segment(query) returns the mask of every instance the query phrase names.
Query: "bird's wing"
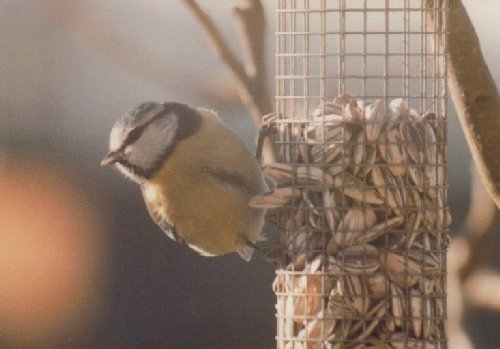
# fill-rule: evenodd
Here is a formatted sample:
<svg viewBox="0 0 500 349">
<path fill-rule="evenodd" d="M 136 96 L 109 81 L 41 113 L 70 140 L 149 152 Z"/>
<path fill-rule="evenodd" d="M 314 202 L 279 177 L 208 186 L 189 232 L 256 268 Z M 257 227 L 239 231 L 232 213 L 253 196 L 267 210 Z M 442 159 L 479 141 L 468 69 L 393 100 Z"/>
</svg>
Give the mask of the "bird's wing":
<svg viewBox="0 0 500 349">
<path fill-rule="evenodd" d="M 240 190 L 247 191 L 249 194 L 255 191 L 252 186 L 244 175 L 234 172 L 230 172 L 226 170 L 222 169 L 215 169 L 208 167 L 203 167 L 202 171 L 216 179 L 221 182 L 231 185 Z"/>
<path fill-rule="evenodd" d="M 170 238 L 175 241 L 182 243 L 183 239 L 179 235 L 176 230 L 175 226 L 166 220 L 163 216 L 160 211 L 160 206 L 146 199 L 144 199 L 148 211 L 150 215 L 153 220 L 164 233 Z"/>
</svg>

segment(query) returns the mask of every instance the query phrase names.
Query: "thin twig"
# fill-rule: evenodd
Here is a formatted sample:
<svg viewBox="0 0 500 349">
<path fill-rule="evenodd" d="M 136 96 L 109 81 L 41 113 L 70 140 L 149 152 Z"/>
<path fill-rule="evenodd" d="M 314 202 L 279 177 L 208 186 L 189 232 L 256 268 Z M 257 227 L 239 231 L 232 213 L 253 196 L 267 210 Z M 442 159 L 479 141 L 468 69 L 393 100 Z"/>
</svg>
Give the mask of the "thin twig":
<svg viewBox="0 0 500 349">
<path fill-rule="evenodd" d="M 245 53 L 245 66 L 240 62 L 226 43 L 223 37 L 212 20 L 201 8 L 195 0 L 184 0 L 184 2 L 200 23 L 208 39 L 216 54 L 226 65 L 234 76 L 240 97 L 243 103 L 252 115 L 257 126 L 260 127 L 262 120 L 262 116 L 272 111 L 272 107 L 267 87 L 264 46 L 265 39 L 265 17 L 261 2 L 257 0 L 247 0 L 243 6 L 236 7 L 234 11 Z M 275 158 L 273 142 L 269 139 L 265 139 L 263 154 L 265 163 L 273 162 Z"/>
<path fill-rule="evenodd" d="M 246 5 L 233 8 L 233 13 L 237 21 L 243 48 L 245 52 L 245 66 L 247 74 L 254 77 L 265 73 L 264 49 L 264 37 L 266 30 L 266 25 L 264 13 L 264 10 L 259 0 L 247 0 Z M 259 69 L 264 70 L 264 71 L 259 71 Z"/>
<path fill-rule="evenodd" d="M 244 69 L 242 65 L 235 56 L 225 42 L 221 34 L 211 19 L 194 0 L 184 0 L 184 2 L 199 21 L 206 33 L 207 37 L 210 41 L 220 59 L 226 64 L 240 84 L 245 85 L 247 84 L 247 77 Z"/>
</svg>

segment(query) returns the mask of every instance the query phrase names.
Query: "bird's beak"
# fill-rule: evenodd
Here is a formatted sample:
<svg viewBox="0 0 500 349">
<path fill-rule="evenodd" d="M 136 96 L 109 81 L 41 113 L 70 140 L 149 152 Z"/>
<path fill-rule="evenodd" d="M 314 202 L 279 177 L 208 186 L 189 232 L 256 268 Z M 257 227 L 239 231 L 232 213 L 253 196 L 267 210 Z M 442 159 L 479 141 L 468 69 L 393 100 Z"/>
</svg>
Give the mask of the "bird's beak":
<svg viewBox="0 0 500 349">
<path fill-rule="evenodd" d="M 115 150 L 117 151 L 112 151 L 107 154 L 102 160 L 101 162 L 101 166 L 104 166 L 115 163 L 119 161 L 123 158 L 123 151 L 119 150 Z"/>
</svg>

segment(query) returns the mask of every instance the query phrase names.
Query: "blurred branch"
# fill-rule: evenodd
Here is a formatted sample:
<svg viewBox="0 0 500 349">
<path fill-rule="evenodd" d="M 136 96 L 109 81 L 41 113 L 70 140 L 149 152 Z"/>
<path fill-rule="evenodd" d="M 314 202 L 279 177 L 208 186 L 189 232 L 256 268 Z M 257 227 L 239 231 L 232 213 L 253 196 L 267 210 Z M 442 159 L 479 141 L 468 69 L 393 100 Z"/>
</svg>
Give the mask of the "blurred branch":
<svg viewBox="0 0 500 349">
<path fill-rule="evenodd" d="M 241 100 L 252 115 L 257 126 L 261 126 L 262 116 L 273 110 L 267 87 L 267 74 L 265 66 L 265 31 L 266 25 L 263 7 L 259 0 L 246 0 L 243 6 L 235 7 L 233 11 L 238 25 L 241 40 L 245 54 L 245 66 L 240 62 L 226 43 L 222 35 L 212 20 L 201 8 L 195 0 L 184 0 L 185 4 L 198 20 L 215 52 L 233 74 Z M 264 162 L 273 162 L 275 157 L 273 143 L 267 138 L 264 143 Z"/>
<path fill-rule="evenodd" d="M 216 53 L 223 61 L 233 73 L 239 85 L 247 85 L 247 76 L 242 65 L 235 56 L 225 42 L 222 36 L 210 18 L 198 5 L 194 0 L 185 0 L 184 2 L 196 17 L 204 29 L 211 44 L 215 49 Z"/>
<path fill-rule="evenodd" d="M 252 0 L 247 0 L 246 6 L 242 7 L 235 7 L 233 10 L 238 26 L 241 39 L 245 54 L 245 66 L 246 72 L 250 79 L 249 87 L 251 94 L 256 100 L 255 104 L 259 106 L 261 116 L 270 112 L 273 110 L 269 96 L 267 80 L 267 73 L 265 61 L 265 42 L 266 26 L 264 10 L 260 1 Z"/>
<path fill-rule="evenodd" d="M 448 328 L 449 348 L 473 349 L 473 346 L 465 330 L 462 325 L 463 314 L 464 310 L 464 295 L 461 281 L 459 275 L 459 270 L 464 264 L 467 259 L 467 255 L 469 251 L 467 244 L 463 238 L 456 238 L 451 241 L 448 256 L 447 298 L 448 310 Z"/>
<path fill-rule="evenodd" d="M 500 312 L 500 276 L 497 272 L 486 270 L 478 271 L 467 279 L 464 285 L 464 293 L 469 304 L 473 306 L 486 308 L 489 310 Z"/>
<path fill-rule="evenodd" d="M 492 228 L 495 222 L 496 206 L 486 191 L 476 168 L 472 163 L 471 175 L 471 198 L 470 207 L 464 222 L 459 232 L 459 236 L 465 239 L 467 246 L 467 257 L 459 269 L 460 279 L 463 283 L 479 266 L 485 249 L 489 235 L 494 231 Z"/>
<path fill-rule="evenodd" d="M 500 287 L 500 276 L 492 272 L 479 271 L 488 239 L 494 232 L 493 228 L 496 214 L 495 203 L 500 208 L 500 149 L 497 138 L 500 133 L 500 99 L 497 88 L 482 55 L 479 40 L 472 23 L 463 5 L 461 0 L 449 0 L 448 30 L 449 34 L 447 42 L 434 42 L 438 45 L 448 45 L 446 58 L 447 80 L 450 94 L 470 148 L 476 166 L 473 171 L 471 190 L 471 204 L 465 221 L 459 232 L 459 237 L 453 240 L 449 252 L 448 296 L 449 312 L 449 329 L 450 347 L 471 348 L 471 343 L 461 323 L 464 306 L 484 307 L 494 311 L 500 311 L 500 297 L 498 291 Z M 431 30 L 442 31 L 443 27 L 443 11 L 431 11 L 444 5 L 444 0 L 426 0 L 425 4 L 430 13 L 428 24 Z M 431 17 L 438 12 L 439 18 Z"/>
<path fill-rule="evenodd" d="M 447 64 L 448 80 L 448 85 L 453 102 L 477 167 L 487 190 L 500 209 L 500 150 L 498 139 L 500 132 L 500 98 L 497 88 L 482 54 L 479 41 L 473 25 L 463 5 L 461 0 L 449 0 L 449 30 Z M 431 9 L 443 5 L 443 0 L 426 0 L 426 6 Z M 430 24 L 435 28 L 442 28 L 442 18 L 430 18 Z"/>
<path fill-rule="evenodd" d="M 233 13 L 236 19 L 243 47 L 245 51 L 246 67 L 247 74 L 254 77 L 260 75 L 265 74 L 265 62 L 263 52 L 265 52 L 264 41 L 266 26 L 263 8 L 259 1 L 247 1 L 248 5 L 245 7 L 237 7 L 233 8 Z M 252 39 L 253 38 L 262 38 L 258 40 Z"/>
<path fill-rule="evenodd" d="M 500 311 L 500 294 L 497 290 L 500 286 L 500 276 L 479 271 L 486 248 L 488 239 L 494 231 L 493 227 L 495 222 L 496 214 L 496 206 L 486 191 L 476 167 L 471 163 L 471 199 L 468 213 L 459 231 L 458 237 L 453 240 L 450 246 L 448 262 L 448 310 L 450 347 L 465 348 L 473 348 L 461 322 L 465 306 L 482 306 L 494 311 Z"/>
<path fill-rule="evenodd" d="M 194 76 L 190 76 L 189 71 L 175 68 L 170 69 L 166 68 L 171 65 L 144 47 L 133 42 L 127 37 L 118 32 L 108 21 L 103 19 L 78 5 L 78 2 L 53 0 L 42 0 L 41 3 L 48 12 L 52 19 L 58 22 L 71 31 L 76 37 L 89 46 L 97 50 L 115 62 L 138 75 L 162 88 L 172 87 L 171 81 L 183 81 L 183 85 L 178 83 L 176 88 L 183 88 L 191 94 L 196 94 L 207 99 L 222 99 L 228 97 L 219 95 L 219 89 L 206 89 Z"/>
</svg>

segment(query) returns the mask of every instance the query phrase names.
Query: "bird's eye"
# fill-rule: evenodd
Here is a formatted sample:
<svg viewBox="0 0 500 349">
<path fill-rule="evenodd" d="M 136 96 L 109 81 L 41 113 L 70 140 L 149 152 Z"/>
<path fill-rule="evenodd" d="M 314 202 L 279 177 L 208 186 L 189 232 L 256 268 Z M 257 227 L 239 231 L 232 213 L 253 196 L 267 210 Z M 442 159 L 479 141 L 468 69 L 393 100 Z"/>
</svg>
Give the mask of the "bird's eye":
<svg viewBox="0 0 500 349">
<path fill-rule="evenodd" d="M 143 127 L 138 127 L 136 128 L 135 128 L 129 132 L 126 139 L 125 144 L 131 144 L 138 140 L 142 133 L 143 133 L 144 129 Z"/>
</svg>

